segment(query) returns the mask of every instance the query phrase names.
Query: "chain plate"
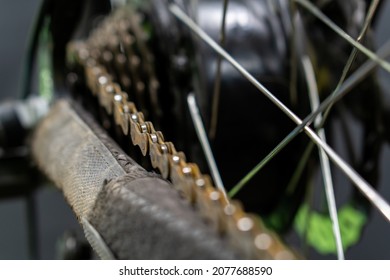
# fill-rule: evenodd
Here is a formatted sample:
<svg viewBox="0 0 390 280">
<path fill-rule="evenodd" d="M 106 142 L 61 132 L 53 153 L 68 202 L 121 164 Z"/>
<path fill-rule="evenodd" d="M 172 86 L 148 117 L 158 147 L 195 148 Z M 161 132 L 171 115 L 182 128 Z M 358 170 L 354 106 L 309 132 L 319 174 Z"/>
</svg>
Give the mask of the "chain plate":
<svg viewBox="0 0 390 280">
<path fill-rule="evenodd" d="M 212 185 L 210 177 L 201 173 L 199 168 L 196 164 L 187 162 L 184 153 L 176 150 L 174 144 L 165 140 L 162 132 L 156 130 L 151 122 L 146 121 L 151 114 L 155 116 L 161 115 L 160 109 L 158 105 L 158 90 L 159 84 L 154 72 L 154 59 L 152 54 L 148 51 L 147 36 L 142 27 L 142 15 L 134 11 L 129 6 L 118 10 L 107 16 L 85 41 L 73 41 L 68 46 L 68 61 L 72 67 L 83 67 L 86 85 L 108 114 L 112 116 L 115 122 L 121 129 L 124 135 L 128 136 L 134 146 L 138 146 L 144 156 L 149 155 L 152 166 L 161 173 L 162 177 L 171 181 L 173 185 L 200 213 L 211 226 L 246 258 L 275 259 L 292 259 L 297 258 L 296 254 L 286 247 L 277 235 L 266 228 L 259 217 L 245 212 L 239 202 L 226 199 L 219 190 Z M 142 111 L 138 111 L 135 103 L 139 104 Z M 149 113 L 147 109 L 148 105 L 152 109 Z"/>
</svg>

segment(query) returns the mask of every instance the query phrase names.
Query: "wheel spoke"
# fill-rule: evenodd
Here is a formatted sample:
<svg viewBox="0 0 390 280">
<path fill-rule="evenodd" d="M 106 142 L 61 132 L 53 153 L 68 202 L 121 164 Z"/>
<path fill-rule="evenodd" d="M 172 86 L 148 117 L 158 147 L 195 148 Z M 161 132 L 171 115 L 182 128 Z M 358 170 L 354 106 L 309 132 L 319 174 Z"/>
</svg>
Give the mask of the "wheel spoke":
<svg viewBox="0 0 390 280">
<path fill-rule="evenodd" d="M 386 61 L 377 56 L 377 55 L 367 48 L 360 43 L 355 40 L 338 26 L 333 22 L 324 14 L 317 7 L 307 0 L 293 0 L 298 3 L 311 12 L 315 16 L 327 25 L 339 35 L 352 45 L 378 64 L 379 65 L 388 72 L 390 72 L 390 64 Z"/>
<path fill-rule="evenodd" d="M 218 56 L 217 60 L 216 73 L 215 77 L 213 94 L 212 105 L 212 111 L 210 127 L 209 135 L 211 139 L 214 139 L 216 133 L 218 120 L 219 102 L 220 97 L 221 77 L 221 67 L 222 57 Z M 225 42 L 225 31 L 226 17 L 228 5 L 229 0 L 224 0 L 223 5 L 223 11 L 219 42 L 221 47 L 224 48 Z"/>
<path fill-rule="evenodd" d="M 209 142 L 199 111 L 195 98 L 194 94 L 190 93 L 187 97 L 187 101 L 190 111 L 191 118 L 195 127 L 195 129 L 203 150 L 213 178 L 215 184 L 218 189 L 220 189 L 224 195 L 226 199 L 227 197 L 226 191 L 214 158 Z M 228 201 L 228 199 L 225 200 Z"/>
<path fill-rule="evenodd" d="M 337 253 L 338 259 L 344 259 L 344 255 L 337 212 L 334 190 L 330 166 L 329 159 L 323 150 L 319 149 L 320 162 L 324 183 L 328 207 L 332 224 L 333 233 L 336 243 Z M 302 61 L 303 66 L 309 90 L 309 94 L 312 111 L 318 108 L 319 103 L 318 92 L 315 77 L 313 66 L 308 57 L 304 57 Z M 372 1 L 367 13 L 362 29 L 357 39 L 357 42 L 361 43 L 371 23 L 378 6 L 379 0 Z M 350 69 L 358 53 L 358 49 L 354 47 L 343 69 L 342 74 L 335 89 L 331 95 L 334 96 L 337 92 L 345 80 Z M 333 105 L 333 103 L 331 103 L 326 110 L 323 118 L 321 113 L 315 118 L 315 126 L 320 137 L 325 143 L 326 141 L 325 131 L 323 127 Z M 308 152 L 311 153 L 311 148 Z"/>
<path fill-rule="evenodd" d="M 304 129 L 306 134 L 327 153 L 329 157 L 357 187 L 390 222 L 390 206 L 375 190 L 371 185 L 367 182 L 331 148 L 319 138 L 317 134 L 309 127 L 285 105 L 257 80 L 241 65 L 209 36 L 175 4 L 171 4 L 169 8 L 172 13 L 186 25 L 205 42 L 228 61 L 261 92 L 269 99 L 291 119 L 298 125 L 285 139 L 287 139 L 287 143 L 284 143 L 282 147 L 277 146 L 278 149 L 283 148 L 291 139 L 291 138 L 295 133 L 299 133 L 301 129 Z M 268 161 L 276 154 L 274 149 L 270 154 L 272 156 L 266 160 Z M 377 58 L 374 62 L 378 62 Z M 260 168 L 264 165 L 264 161 Z M 334 101 L 334 98 L 329 100 Z M 376 59 L 377 56 L 373 55 Z M 319 112 L 315 115 L 317 116 Z"/>
<path fill-rule="evenodd" d="M 309 125 L 316 117 L 319 114 L 325 110 L 330 104 L 338 101 L 348 93 L 372 71 L 378 65 L 374 62 L 370 60 L 366 62 L 346 80 L 335 95 L 327 97 L 321 104 L 317 110 L 309 115 L 288 135 L 258 164 L 242 179 L 230 190 L 229 195 L 232 198 L 236 193 L 240 191 L 243 186 L 252 179 L 254 175 L 258 172 L 291 141 L 299 134 L 305 125 Z M 314 147 L 314 142 L 310 142 L 303 155 L 293 176 L 292 180 L 287 188 L 289 191 L 294 189 Z M 390 56 L 390 40 L 377 52 L 380 57 L 386 57 Z"/>
<path fill-rule="evenodd" d="M 337 251 L 337 255 L 339 260 L 344 260 L 344 254 L 337 211 L 333 182 L 329 159 L 323 149 L 319 148 L 320 165 L 321 167 L 324 184 L 329 212 L 332 223 L 332 227 L 333 233 L 335 239 Z M 314 70 L 311 62 L 307 55 L 302 58 L 302 63 L 307 83 L 311 108 L 312 111 L 314 111 L 318 108 L 320 103 L 317 82 L 316 82 Z M 324 127 L 317 130 L 320 137 L 326 144 L 326 136 Z M 315 120 L 315 125 L 321 124 L 322 120 L 322 114 L 319 114 Z"/>
<path fill-rule="evenodd" d="M 334 96 L 330 96 L 321 104 L 320 108 L 308 116 L 302 123 L 308 125 L 317 115 L 317 113 L 323 112 L 330 104 L 338 101 L 342 98 L 348 93 L 363 80 L 368 76 L 377 65 L 375 62 L 368 60 L 359 68 L 343 83 L 338 92 Z M 314 147 L 314 143 L 310 142 L 306 148 L 299 162 L 291 180 L 287 188 L 287 192 L 292 192 L 295 188 L 307 162 Z M 382 46 L 378 52 L 378 56 L 384 58 L 390 56 L 390 40 L 383 46 Z M 330 102 L 329 102 L 331 98 L 333 100 Z M 297 132 L 295 136 L 298 134 Z"/>
<path fill-rule="evenodd" d="M 380 2 L 380 0 L 373 0 L 369 8 L 365 19 L 363 25 L 363 27 L 359 35 L 358 34 L 357 42 L 361 43 L 368 30 L 368 29 L 371 24 L 374 15 L 377 9 Z M 353 62 L 354 62 L 358 52 L 358 50 L 356 46 L 355 45 L 343 69 L 342 74 L 335 89 L 332 93 L 331 95 L 334 95 L 339 89 L 342 84 L 346 78 L 349 71 L 352 66 Z M 319 124 L 318 125 L 317 129 L 318 129 L 324 126 L 325 122 L 328 117 L 333 106 L 331 103 L 324 113 L 323 116 L 321 123 Z"/>
</svg>

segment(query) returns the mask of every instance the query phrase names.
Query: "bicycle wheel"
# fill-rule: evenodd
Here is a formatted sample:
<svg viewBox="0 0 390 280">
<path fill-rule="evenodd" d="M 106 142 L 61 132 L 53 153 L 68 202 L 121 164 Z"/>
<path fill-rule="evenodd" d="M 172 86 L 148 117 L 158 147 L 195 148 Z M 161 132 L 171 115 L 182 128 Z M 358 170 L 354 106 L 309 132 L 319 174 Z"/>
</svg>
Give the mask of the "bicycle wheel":
<svg viewBox="0 0 390 280">
<path fill-rule="evenodd" d="M 186 3 L 163 1 L 138 2 L 129 0 L 131 5 L 119 8 L 96 25 L 93 21 L 97 14 L 109 13 L 109 8 L 87 2 L 84 18 L 73 38 L 79 40 L 68 45 L 66 61 L 64 42 L 58 44 L 56 53 L 62 55 L 55 67 L 71 84 L 75 99 L 86 107 L 128 154 L 147 169 L 154 168 L 165 178 L 170 179 L 176 189 L 186 198 L 214 229 L 213 250 L 205 250 L 209 245 L 193 241 L 196 246 L 193 257 L 291 258 L 295 256 L 279 240 L 277 236 L 264 227 L 263 221 L 281 234 L 295 222 L 301 234 L 305 234 L 304 223 L 310 228 L 316 223 L 328 228 L 338 215 L 333 206 L 330 211 L 332 220 L 325 215 L 313 215 L 311 221 L 305 218 L 309 208 L 304 202 L 307 182 L 314 177 L 316 156 L 307 156 L 311 164 L 299 171 L 295 171 L 302 154 L 311 147 L 303 134 L 283 150 L 287 160 L 279 156 L 260 173 L 252 172 L 251 184 L 241 189 L 248 176 L 231 190 L 233 194 L 240 189 L 239 198 L 247 209 L 257 212 L 259 216 L 249 215 L 242 211 L 240 205 L 229 200 L 210 156 L 203 156 L 202 149 L 209 150 L 207 141 L 198 142 L 195 135 L 204 136 L 204 128 L 199 121 L 199 110 L 207 128 L 213 129 L 213 118 L 217 119 L 217 129 L 210 133 L 211 143 L 225 183 L 231 187 L 263 156 L 292 130 L 282 147 L 303 129 L 319 147 L 321 165 L 326 175 L 330 173 L 328 156 L 347 173 L 360 190 L 388 217 L 388 206 L 371 186 L 376 180 L 377 160 L 383 138 L 377 128 L 369 129 L 372 123 L 383 126 L 379 90 L 371 100 L 360 93 L 358 100 L 372 107 L 365 110 L 360 109 L 352 97 L 344 103 L 351 107 L 350 113 L 360 119 L 368 140 L 363 143 L 361 160 L 355 163 L 369 183 L 354 171 L 327 145 L 321 132 L 317 135 L 307 124 L 314 121 L 315 129 L 321 129 L 320 120 L 310 113 L 318 108 L 317 114 L 333 104 L 336 94 L 332 94 L 320 107 L 306 92 L 312 93 L 313 82 L 310 78 L 310 44 L 297 44 L 298 39 L 319 46 L 326 37 L 326 44 L 345 50 L 340 60 L 347 58 L 351 47 L 340 38 L 332 35 L 310 14 L 306 15 L 294 5 L 279 0 L 273 4 L 264 1 L 226 1 L 224 10 L 221 1 L 197 1 Z M 48 133 L 64 126 L 60 122 L 51 126 L 48 120 L 38 128 L 34 142 L 34 153 L 43 170 L 61 187 L 81 221 L 87 218 L 98 230 L 110 249 L 101 246 L 102 256 L 112 256 L 108 252 L 114 248 L 114 256 L 122 258 L 138 257 L 146 255 L 128 255 L 131 245 L 125 245 L 132 226 L 120 227 L 126 208 L 115 198 L 108 208 L 103 205 L 109 196 L 99 187 L 86 196 L 92 199 L 87 206 L 76 206 L 84 197 L 68 187 L 83 185 L 79 183 L 65 183 L 67 176 L 51 167 L 58 161 L 57 157 L 47 160 L 47 145 L 56 139 L 48 137 Z M 318 66 L 319 87 L 322 94 L 337 84 L 337 74 L 344 67 L 337 61 L 321 61 L 324 55 L 331 55 L 334 48 L 320 48 L 316 55 Z M 377 4 L 374 0 L 370 10 L 354 4 L 363 2 L 351 1 L 351 8 L 337 1 L 330 4 L 325 2 L 321 8 L 353 33 L 364 25 L 362 20 L 350 23 L 346 9 L 350 8 L 359 13 L 374 10 Z M 359 194 L 354 193 L 343 219 L 350 224 L 360 218 L 347 244 L 356 243 L 370 207 Z M 336 252 L 343 259 L 340 243 L 340 230 L 335 227 L 336 244 L 331 236 L 307 235 L 312 245 L 319 238 L 326 239 L 318 250 L 324 253 Z M 216 36 L 219 29 L 213 20 L 218 22 L 227 20 L 226 41 L 221 40 L 227 51 L 239 58 L 234 59 L 209 38 L 203 30 Z M 197 163 L 202 170 L 211 170 L 216 188 L 212 187 L 210 178 L 201 174 L 197 165 L 188 163 L 182 153 L 178 153 L 175 147 L 185 151 L 186 156 Z M 357 42 L 356 47 L 386 69 L 386 64 Z M 241 74 L 282 110 L 273 109 L 265 97 L 258 95 Z M 339 113 L 330 115 L 333 125 L 346 114 L 342 106 L 337 106 Z M 95 186 L 112 177 L 102 173 L 100 177 L 94 174 L 91 180 Z M 150 191 L 151 202 L 159 204 L 154 195 L 176 199 L 174 195 Z M 329 179 L 326 178 L 328 204 L 335 204 Z M 311 10 L 315 16 L 322 15 L 307 1 L 294 1 Z M 165 246 L 158 247 L 157 251 L 148 257 L 173 257 L 157 252 L 168 252 Z M 359 90 L 376 85 L 372 77 Z M 208 44 L 227 60 L 221 63 Z M 297 130 L 282 114 L 287 113 L 298 126 Z M 136 252 L 146 252 L 153 242 L 153 236 L 147 245 Z M 260 147 L 264 149 L 257 156 L 247 156 Z M 212 93 L 213 86 L 221 94 L 218 101 Z M 263 167 L 272 157 L 267 157 L 256 169 Z M 294 107 L 298 115 L 293 114 L 284 104 Z M 157 231 L 148 230 L 148 235 L 160 236 Z M 141 147 L 141 153 L 131 147 L 130 143 Z M 176 256 L 186 258 L 192 255 L 187 252 Z M 257 120 L 256 128 L 250 122 L 251 118 Z M 155 223 L 150 215 L 145 223 Z M 214 103 L 219 104 L 218 112 L 214 112 Z M 64 74 L 63 67 L 67 61 L 69 66 Z M 294 175 L 297 179 L 293 185 L 290 180 Z M 302 121 L 297 116 L 310 116 Z M 173 139 L 175 146 L 164 140 Z M 104 220 L 107 225 L 99 225 L 99 220 Z M 186 217 L 177 215 L 177 222 Z M 87 36 L 92 24 L 94 31 Z M 74 175 L 84 169 L 76 168 Z M 73 154 L 75 150 L 69 148 L 68 153 Z M 183 244 L 193 243 L 186 239 Z M 112 216 L 113 209 L 119 213 Z M 149 154 L 150 162 L 144 159 Z M 198 222 L 194 228 L 202 227 Z M 306 79 L 310 82 L 307 90 Z M 41 139 L 51 139 L 47 143 Z"/>
</svg>

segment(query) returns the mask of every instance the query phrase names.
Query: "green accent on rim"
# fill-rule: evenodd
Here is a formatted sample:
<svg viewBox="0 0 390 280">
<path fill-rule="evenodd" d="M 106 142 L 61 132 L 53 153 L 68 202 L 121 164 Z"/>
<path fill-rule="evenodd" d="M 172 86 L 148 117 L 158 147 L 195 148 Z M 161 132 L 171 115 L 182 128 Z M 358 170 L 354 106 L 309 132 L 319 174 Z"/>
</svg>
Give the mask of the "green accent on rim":
<svg viewBox="0 0 390 280">
<path fill-rule="evenodd" d="M 54 74 L 53 72 L 52 57 L 52 39 L 50 31 L 50 18 L 46 18 L 44 25 L 40 33 L 39 39 L 38 56 L 38 65 L 39 95 L 45 99 L 49 101 L 52 99 L 54 92 L 54 82 L 53 78 Z"/>
<path fill-rule="evenodd" d="M 313 211 L 309 212 L 309 208 L 307 204 L 303 204 L 297 214 L 294 224 L 295 228 L 299 235 L 303 238 L 303 237 L 307 231 L 306 236 L 308 244 L 322 254 L 336 254 L 337 251 L 332 229 L 332 223 L 329 215 L 320 213 Z M 352 204 L 347 204 L 338 210 L 338 214 L 341 236 L 344 250 L 345 250 L 356 244 L 360 239 L 363 228 L 367 221 L 367 217 L 364 212 L 357 210 Z"/>
<path fill-rule="evenodd" d="M 264 222 L 268 228 L 269 228 L 277 232 L 282 232 L 286 230 L 286 225 L 288 225 L 289 221 L 289 212 L 291 211 L 289 207 L 287 207 L 291 205 L 280 203 L 284 206 L 279 206 L 277 210 L 272 212 L 271 214 L 263 217 Z"/>
</svg>

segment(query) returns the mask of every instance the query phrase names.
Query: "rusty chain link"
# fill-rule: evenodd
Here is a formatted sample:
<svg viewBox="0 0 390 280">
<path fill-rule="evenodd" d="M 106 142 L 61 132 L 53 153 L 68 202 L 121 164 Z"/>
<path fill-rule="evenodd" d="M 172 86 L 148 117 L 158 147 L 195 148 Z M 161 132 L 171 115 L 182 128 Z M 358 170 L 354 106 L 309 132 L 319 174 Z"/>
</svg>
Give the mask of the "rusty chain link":
<svg viewBox="0 0 390 280">
<path fill-rule="evenodd" d="M 68 46 L 68 61 L 73 67 L 78 66 L 83 68 L 86 85 L 108 114 L 112 116 L 115 122 L 121 129 L 124 135 L 128 136 L 134 146 L 139 146 L 143 156 L 149 155 L 152 166 L 160 172 L 163 178 L 170 180 L 175 188 L 193 205 L 213 228 L 246 258 L 277 259 L 289 259 L 296 258 L 295 254 L 281 242 L 278 236 L 266 228 L 259 217 L 245 213 L 240 203 L 226 199 L 219 190 L 212 185 L 210 177 L 201 173 L 198 166 L 193 163 L 188 163 L 183 152 L 176 151 L 174 144 L 165 140 L 162 132 L 156 131 L 152 123 L 146 120 L 150 115 L 161 116 L 157 95 L 159 84 L 154 72 L 154 59 L 147 46 L 147 35 L 142 28 L 142 16 L 129 8 L 122 8 L 104 19 L 85 41 L 73 41 Z M 137 111 L 136 102 L 143 111 Z"/>
</svg>

